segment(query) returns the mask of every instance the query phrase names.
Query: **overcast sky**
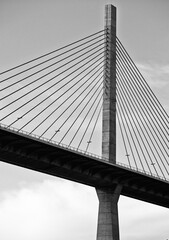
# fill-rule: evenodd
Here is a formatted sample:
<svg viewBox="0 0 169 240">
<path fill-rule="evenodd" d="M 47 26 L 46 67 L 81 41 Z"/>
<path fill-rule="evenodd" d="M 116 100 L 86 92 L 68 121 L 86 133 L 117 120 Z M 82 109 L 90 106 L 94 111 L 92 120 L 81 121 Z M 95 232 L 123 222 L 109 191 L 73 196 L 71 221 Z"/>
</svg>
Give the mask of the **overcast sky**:
<svg viewBox="0 0 169 240">
<path fill-rule="evenodd" d="M 72 0 L 0 0 L 0 71 L 1 71 L 38 56 L 81 38 L 103 29 L 104 25 L 104 4 L 111 3 L 117 7 L 117 35 L 147 80 L 149 84 L 168 113 L 169 111 L 169 44 L 169 0 L 163 0 Z M 5 240 L 11 240 L 15 239 L 20 240 L 68 240 L 95 240 L 97 222 L 98 200 L 94 189 L 86 186 L 61 179 L 52 177 L 6 164 L 0 162 L 0 239 Z M 120 226 L 121 240 L 165 240 L 169 238 L 169 210 L 167 209 L 120 196 L 119 204 Z"/>
</svg>

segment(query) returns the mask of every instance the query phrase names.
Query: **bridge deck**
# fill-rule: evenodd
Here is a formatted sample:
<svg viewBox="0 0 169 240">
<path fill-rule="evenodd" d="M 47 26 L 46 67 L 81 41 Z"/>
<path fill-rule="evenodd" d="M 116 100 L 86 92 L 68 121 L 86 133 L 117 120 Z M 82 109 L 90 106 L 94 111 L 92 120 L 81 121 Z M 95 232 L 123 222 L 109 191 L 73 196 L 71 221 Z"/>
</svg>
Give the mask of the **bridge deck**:
<svg viewBox="0 0 169 240">
<path fill-rule="evenodd" d="M 33 137 L 11 131 L 12 130 L 0 128 L 0 161 L 16 165 L 30 169 L 77 182 L 95 187 L 113 187 L 117 184 L 121 184 L 123 186 L 122 191 L 122 195 L 141 200 L 165 207 L 169 207 L 169 183 L 160 179 L 155 178 L 118 165 L 112 164 L 94 157 L 81 154 L 72 150 L 45 142 L 39 139 L 34 139 Z"/>
</svg>

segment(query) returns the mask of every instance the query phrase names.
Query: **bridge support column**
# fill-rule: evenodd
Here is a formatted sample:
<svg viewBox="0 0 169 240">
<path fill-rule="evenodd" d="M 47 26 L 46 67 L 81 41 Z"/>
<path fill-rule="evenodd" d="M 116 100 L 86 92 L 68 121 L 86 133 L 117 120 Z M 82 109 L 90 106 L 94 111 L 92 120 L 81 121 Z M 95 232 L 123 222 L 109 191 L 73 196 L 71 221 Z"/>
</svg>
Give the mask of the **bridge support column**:
<svg viewBox="0 0 169 240">
<path fill-rule="evenodd" d="M 99 210 L 98 219 L 97 236 L 97 240 L 118 240 L 120 239 L 119 234 L 119 230 L 118 211 L 118 201 L 121 191 L 121 186 L 119 185 L 117 185 L 115 189 L 106 188 L 100 189 L 96 189 L 99 201 Z"/>
<path fill-rule="evenodd" d="M 106 51 L 105 56 L 104 75 L 104 79 L 103 86 L 104 84 L 103 101 L 103 111 L 102 134 L 102 155 L 106 160 L 115 164 L 116 162 L 116 8 L 111 5 L 105 5 L 105 22 L 106 38 L 105 43 Z M 99 200 L 98 228 L 97 229 L 97 240 L 119 240 L 119 233 L 118 210 L 118 201 L 121 191 L 121 186 L 117 185 L 114 189 L 107 188 L 99 189 L 97 188 L 96 190 Z"/>
</svg>

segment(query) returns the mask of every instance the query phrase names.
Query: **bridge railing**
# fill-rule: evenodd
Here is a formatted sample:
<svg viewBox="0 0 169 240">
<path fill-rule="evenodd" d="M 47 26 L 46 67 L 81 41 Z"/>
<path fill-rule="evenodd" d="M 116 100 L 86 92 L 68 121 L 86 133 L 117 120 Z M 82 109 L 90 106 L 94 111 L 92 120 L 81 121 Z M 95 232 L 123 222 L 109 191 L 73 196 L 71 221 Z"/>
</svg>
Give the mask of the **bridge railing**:
<svg viewBox="0 0 169 240">
<path fill-rule="evenodd" d="M 80 149 L 72 146 L 69 146 L 65 144 L 57 142 L 58 141 L 51 140 L 45 137 L 40 137 L 40 136 L 33 133 L 30 134 L 30 133 L 24 130 L 18 130 L 17 128 L 0 123 L 0 128 L 11 132 L 11 131 L 15 133 L 16 134 L 21 135 L 25 137 L 25 135 L 33 139 L 36 139 L 40 141 L 45 141 L 43 142 L 51 144 L 54 146 L 58 145 L 57 146 L 80 153 L 87 156 L 90 156 L 96 159 L 97 159 L 108 162 L 107 161 L 107 159 L 102 157 L 102 156 L 91 153 Z M 122 167 L 132 170 L 136 172 L 142 173 L 149 176 L 159 179 L 163 180 L 164 181 L 169 182 L 169 180 L 162 177 L 163 176 L 158 176 L 154 174 L 152 174 L 146 171 L 144 171 L 141 169 L 131 166 L 128 165 L 120 162 L 116 162 L 116 164 Z"/>
</svg>

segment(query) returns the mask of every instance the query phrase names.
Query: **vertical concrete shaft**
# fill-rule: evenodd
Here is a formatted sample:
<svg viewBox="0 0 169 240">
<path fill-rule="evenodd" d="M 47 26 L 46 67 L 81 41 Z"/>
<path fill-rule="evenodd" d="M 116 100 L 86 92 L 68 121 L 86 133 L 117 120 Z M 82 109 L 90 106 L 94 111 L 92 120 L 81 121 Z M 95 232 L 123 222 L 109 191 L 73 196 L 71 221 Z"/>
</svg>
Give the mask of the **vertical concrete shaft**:
<svg viewBox="0 0 169 240">
<path fill-rule="evenodd" d="M 118 211 L 118 205 L 117 205 L 121 190 L 121 186 L 119 185 L 117 185 L 115 189 L 96 189 L 99 200 L 99 213 L 98 217 L 97 236 L 97 240 L 119 240 L 119 230 Z"/>
<path fill-rule="evenodd" d="M 105 42 L 106 48 L 104 74 L 104 82 L 103 105 L 103 112 L 102 135 L 102 156 L 106 158 L 108 162 L 116 163 L 116 8 L 111 5 L 106 5 L 105 10 L 105 29 L 107 33 Z M 118 201 L 121 191 L 121 186 L 117 185 L 114 189 L 96 189 L 99 201 L 98 227 L 97 230 L 97 240 L 119 240 L 119 232 L 118 209 Z"/>
<path fill-rule="evenodd" d="M 115 163 L 116 161 L 116 9 L 114 6 L 110 5 L 106 5 L 105 8 L 105 29 L 107 33 L 106 35 L 106 39 L 105 43 L 106 47 L 105 60 L 106 63 L 104 69 L 104 83 L 103 104 L 103 110 L 102 133 L 102 156 L 108 159 L 109 162 Z"/>
</svg>

